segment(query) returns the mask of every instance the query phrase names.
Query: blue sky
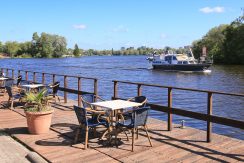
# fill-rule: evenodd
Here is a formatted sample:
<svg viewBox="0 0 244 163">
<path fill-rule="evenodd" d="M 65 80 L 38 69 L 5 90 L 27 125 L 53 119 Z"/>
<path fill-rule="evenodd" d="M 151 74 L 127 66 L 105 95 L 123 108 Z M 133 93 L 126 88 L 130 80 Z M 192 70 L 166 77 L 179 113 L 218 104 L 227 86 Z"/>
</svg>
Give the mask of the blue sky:
<svg viewBox="0 0 244 163">
<path fill-rule="evenodd" d="M 67 39 L 68 47 L 73 48 L 76 42 L 80 48 L 87 49 L 91 48 L 96 49 L 120 49 L 120 47 L 138 47 L 143 45 L 156 48 L 162 48 L 166 46 L 175 47 L 179 47 L 191 44 L 195 40 L 200 39 L 210 29 L 221 24 L 228 24 L 242 14 L 241 10 L 244 6 L 243 0 L 150 0 L 37 0 L 2 0 L 0 3 L 1 8 L 0 11 L 1 18 L 0 29 L 0 41 L 3 42 L 16 40 L 17 42 L 30 41 L 34 32 L 44 32 L 52 34 L 57 34 L 63 36 Z"/>
</svg>

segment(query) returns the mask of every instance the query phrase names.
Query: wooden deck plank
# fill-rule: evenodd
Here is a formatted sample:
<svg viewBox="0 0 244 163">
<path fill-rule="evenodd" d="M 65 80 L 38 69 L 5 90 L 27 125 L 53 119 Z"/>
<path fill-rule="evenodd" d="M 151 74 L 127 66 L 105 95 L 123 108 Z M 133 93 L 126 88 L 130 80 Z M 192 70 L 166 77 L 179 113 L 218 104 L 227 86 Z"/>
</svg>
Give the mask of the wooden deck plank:
<svg viewBox="0 0 244 163">
<path fill-rule="evenodd" d="M 77 126 L 78 122 L 72 106 L 75 102 L 70 100 L 67 104 L 62 103 L 52 104 L 55 110 L 52 119 L 52 125 L 49 133 L 41 135 L 32 135 L 28 134 L 25 115 L 23 109 L 16 108 L 14 111 L 7 109 L 0 109 L 0 129 L 4 129 L 12 135 L 51 162 L 123 162 L 215 162 L 219 161 L 236 162 L 242 162 L 244 159 L 244 141 L 220 135 L 212 134 L 212 143 L 206 143 L 206 131 L 204 131 L 188 127 L 184 129 L 180 129 L 177 124 L 173 124 L 173 131 L 167 131 L 167 123 L 163 121 L 150 118 L 148 122 L 149 133 L 154 147 L 149 147 L 149 143 L 144 132 L 140 132 L 139 138 L 135 143 L 135 152 L 131 152 L 131 141 L 126 141 L 124 133 L 118 136 L 124 141 L 118 148 L 114 147 L 108 147 L 98 144 L 99 140 L 91 136 L 89 142 L 90 148 L 86 150 L 82 149 L 84 147 L 82 143 L 73 144 L 74 130 Z M 0 97 L 0 101 L 2 101 L 3 97 Z"/>
</svg>

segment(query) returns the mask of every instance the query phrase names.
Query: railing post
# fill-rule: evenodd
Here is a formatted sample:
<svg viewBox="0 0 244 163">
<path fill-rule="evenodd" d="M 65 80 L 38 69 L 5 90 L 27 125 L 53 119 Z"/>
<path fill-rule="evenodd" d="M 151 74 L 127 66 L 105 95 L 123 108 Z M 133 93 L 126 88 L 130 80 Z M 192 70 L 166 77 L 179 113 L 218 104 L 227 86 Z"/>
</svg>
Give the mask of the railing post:
<svg viewBox="0 0 244 163">
<path fill-rule="evenodd" d="M 36 83 L 36 72 L 33 72 L 33 82 Z"/>
<path fill-rule="evenodd" d="M 54 73 L 52 76 L 53 83 L 55 83 L 56 79 L 54 78 L 56 77 Z"/>
<path fill-rule="evenodd" d="M 172 129 L 172 89 L 170 86 L 168 89 L 168 131 L 171 131 Z"/>
<path fill-rule="evenodd" d="M 67 88 L 67 76 L 64 76 L 64 88 Z M 64 103 L 67 103 L 67 93 L 68 92 L 64 91 Z"/>
<path fill-rule="evenodd" d="M 137 95 L 140 96 L 141 96 L 141 84 L 138 84 L 137 87 Z"/>
<path fill-rule="evenodd" d="M 9 74 L 9 69 L 6 69 L 6 75 L 8 78 Z"/>
<path fill-rule="evenodd" d="M 27 80 L 28 82 L 28 71 L 25 71 L 26 82 Z"/>
<path fill-rule="evenodd" d="M 113 95 L 115 99 L 118 97 L 117 86 L 118 88 L 118 82 L 116 81 L 114 81 L 114 95 Z"/>
<path fill-rule="evenodd" d="M 15 77 L 14 73 L 14 69 L 12 69 L 12 76 L 13 80 Z"/>
<path fill-rule="evenodd" d="M 208 98 L 207 105 L 208 103 L 207 108 L 208 106 L 207 110 L 208 108 L 207 113 L 208 117 L 207 122 L 207 142 L 211 142 L 212 127 L 212 124 L 210 120 L 211 120 L 210 116 L 212 115 L 212 92 L 208 92 Z"/>
<path fill-rule="evenodd" d="M 82 78 L 78 77 L 78 91 L 81 91 L 81 79 Z M 81 106 L 81 96 L 82 95 L 78 94 L 78 106 Z"/>
<path fill-rule="evenodd" d="M 97 91 L 98 86 L 97 79 L 94 79 L 94 93 L 96 96 L 95 97 L 95 101 L 97 101 L 98 89 Z"/>
<path fill-rule="evenodd" d="M 42 84 L 45 84 L 45 73 L 42 73 Z"/>
</svg>

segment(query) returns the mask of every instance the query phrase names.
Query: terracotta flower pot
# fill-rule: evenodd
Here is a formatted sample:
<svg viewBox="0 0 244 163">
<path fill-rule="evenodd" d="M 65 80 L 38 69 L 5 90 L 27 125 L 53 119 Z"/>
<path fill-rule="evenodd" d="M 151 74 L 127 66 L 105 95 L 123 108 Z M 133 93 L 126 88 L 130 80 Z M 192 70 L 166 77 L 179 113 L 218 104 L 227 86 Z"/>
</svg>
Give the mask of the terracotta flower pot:
<svg viewBox="0 0 244 163">
<path fill-rule="evenodd" d="M 43 134 L 48 132 L 51 124 L 51 119 L 53 111 L 52 109 L 51 111 L 41 112 L 31 112 L 25 111 L 26 116 L 27 120 L 28 131 L 32 134 Z"/>
</svg>

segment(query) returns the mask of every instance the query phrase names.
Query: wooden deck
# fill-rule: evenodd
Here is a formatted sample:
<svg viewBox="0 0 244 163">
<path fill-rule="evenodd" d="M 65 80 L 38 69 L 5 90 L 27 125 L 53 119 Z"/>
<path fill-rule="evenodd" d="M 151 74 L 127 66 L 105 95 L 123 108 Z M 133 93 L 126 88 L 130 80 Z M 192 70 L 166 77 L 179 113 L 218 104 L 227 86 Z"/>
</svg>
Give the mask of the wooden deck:
<svg viewBox="0 0 244 163">
<path fill-rule="evenodd" d="M 135 152 L 131 152 L 131 141 L 127 141 L 122 133 L 120 136 L 123 143 L 118 148 L 105 146 L 97 140 L 99 138 L 90 138 L 89 142 L 90 148 L 86 150 L 83 150 L 83 141 L 81 138 L 81 143 L 73 144 L 74 130 L 77 126 L 78 122 L 72 109 L 73 103 L 71 100 L 66 104 L 53 104 L 55 111 L 52 120 L 52 125 L 49 134 L 35 135 L 28 134 L 25 116 L 23 109 L 16 107 L 13 111 L 0 106 L 0 129 L 3 129 L 24 144 L 50 162 L 154 162 L 234 162 L 244 162 L 244 141 L 220 135 L 213 134 L 213 138 L 211 143 L 206 143 L 206 132 L 196 129 L 188 127 L 184 129 L 180 129 L 177 125 L 173 125 L 173 131 L 167 131 L 167 124 L 162 121 L 150 118 L 148 123 L 149 133 L 152 139 L 153 147 L 149 147 L 149 143 L 144 132 L 140 132 L 139 138 L 135 144 Z M 6 101 L 6 97 L 0 97 L 0 102 Z"/>
</svg>

